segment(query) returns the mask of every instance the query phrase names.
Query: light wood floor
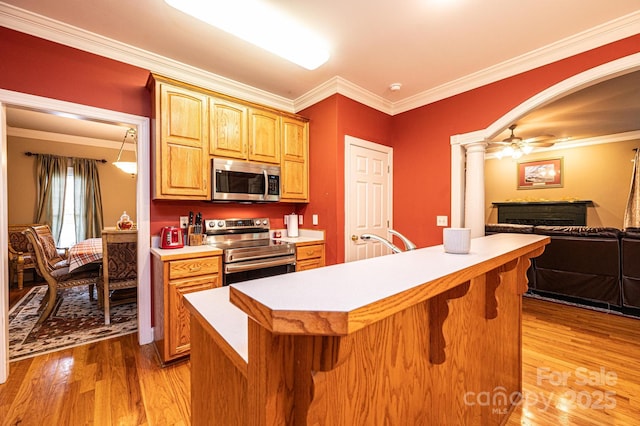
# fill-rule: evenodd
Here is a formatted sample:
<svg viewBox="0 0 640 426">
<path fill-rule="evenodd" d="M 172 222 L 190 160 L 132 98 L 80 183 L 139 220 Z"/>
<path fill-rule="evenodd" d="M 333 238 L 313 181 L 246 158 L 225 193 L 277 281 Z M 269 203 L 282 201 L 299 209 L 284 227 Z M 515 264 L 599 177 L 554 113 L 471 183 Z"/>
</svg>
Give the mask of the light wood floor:
<svg viewBox="0 0 640 426">
<path fill-rule="evenodd" d="M 640 418 L 640 320 L 631 319 L 538 300 L 525 299 L 523 330 L 523 387 L 524 401 L 510 417 L 507 425 L 636 425 Z M 189 361 L 160 369 L 152 345 L 138 346 L 135 335 L 123 337 L 12 363 L 9 381 L 0 386 L 0 417 L 2 425 L 188 425 L 190 414 L 190 366 Z"/>
</svg>

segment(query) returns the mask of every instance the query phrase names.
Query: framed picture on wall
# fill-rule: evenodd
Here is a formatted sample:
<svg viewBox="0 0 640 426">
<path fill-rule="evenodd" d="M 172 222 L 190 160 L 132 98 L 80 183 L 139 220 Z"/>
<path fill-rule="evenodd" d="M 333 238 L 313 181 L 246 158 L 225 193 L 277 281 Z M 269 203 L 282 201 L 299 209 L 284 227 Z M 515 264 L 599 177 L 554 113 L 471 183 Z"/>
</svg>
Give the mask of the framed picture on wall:
<svg viewBox="0 0 640 426">
<path fill-rule="evenodd" d="M 518 181 L 518 189 L 530 189 L 555 188 L 563 186 L 563 158 L 555 158 L 540 160 L 523 162 L 519 162 L 517 167 Z"/>
</svg>

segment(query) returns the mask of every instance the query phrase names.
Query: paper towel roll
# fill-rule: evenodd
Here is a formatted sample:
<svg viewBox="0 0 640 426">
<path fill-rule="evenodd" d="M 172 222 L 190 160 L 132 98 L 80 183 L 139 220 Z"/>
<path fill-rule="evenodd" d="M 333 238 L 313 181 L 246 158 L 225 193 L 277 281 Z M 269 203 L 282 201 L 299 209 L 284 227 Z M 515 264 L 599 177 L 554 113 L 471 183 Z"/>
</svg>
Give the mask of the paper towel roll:
<svg viewBox="0 0 640 426">
<path fill-rule="evenodd" d="M 298 232 L 298 215 L 296 214 L 289 214 L 291 215 L 287 215 L 287 236 L 290 237 L 298 237 L 299 233 Z"/>
</svg>

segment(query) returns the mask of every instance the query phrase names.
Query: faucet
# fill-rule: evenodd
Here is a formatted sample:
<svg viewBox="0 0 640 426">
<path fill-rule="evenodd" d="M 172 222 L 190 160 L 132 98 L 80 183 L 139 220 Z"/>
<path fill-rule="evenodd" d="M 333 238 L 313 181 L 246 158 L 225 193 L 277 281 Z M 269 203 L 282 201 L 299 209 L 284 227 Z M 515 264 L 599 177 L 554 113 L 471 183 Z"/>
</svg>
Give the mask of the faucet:
<svg viewBox="0 0 640 426">
<path fill-rule="evenodd" d="M 372 239 L 376 240 L 380 242 L 392 250 L 393 253 L 399 253 L 404 251 L 398 247 L 394 244 L 386 239 L 374 234 L 367 234 L 365 233 L 360 236 L 361 239 L 366 240 Z M 406 237 L 393 229 L 389 229 L 388 232 L 392 234 L 397 236 L 403 243 L 406 251 L 416 250 L 416 245 L 412 242 Z"/>
<path fill-rule="evenodd" d="M 389 241 L 377 235 L 373 234 L 369 234 L 365 233 L 360 236 L 361 239 L 366 240 L 372 239 L 380 242 L 392 250 L 393 253 L 399 253 L 403 251 L 398 247 Z"/>
<path fill-rule="evenodd" d="M 416 249 L 416 245 L 405 236 L 400 233 L 399 232 L 389 228 L 388 232 L 392 234 L 397 236 L 403 243 L 405 247 L 405 250 L 408 251 L 414 250 Z"/>
</svg>

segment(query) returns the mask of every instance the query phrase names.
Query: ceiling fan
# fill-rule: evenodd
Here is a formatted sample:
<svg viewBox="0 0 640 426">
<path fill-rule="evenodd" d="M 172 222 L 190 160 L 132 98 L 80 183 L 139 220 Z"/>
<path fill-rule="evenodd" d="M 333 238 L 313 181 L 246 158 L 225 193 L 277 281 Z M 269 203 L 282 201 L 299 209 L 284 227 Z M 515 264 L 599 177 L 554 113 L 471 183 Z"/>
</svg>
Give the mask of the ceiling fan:
<svg viewBox="0 0 640 426">
<path fill-rule="evenodd" d="M 552 135 L 542 135 L 531 138 L 525 139 L 515 135 L 514 131 L 517 126 L 516 124 L 512 124 L 509 128 L 511 132 L 510 136 L 500 141 L 490 142 L 490 145 L 496 145 L 502 147 L 497 151 L 496 155 L 500 158 L 507 156 L 517 159 L 524 155 L 529 154 L 536 147 L 551 147 L 556 143 L 550 140 L 556 137 Z"/>
</svg>

